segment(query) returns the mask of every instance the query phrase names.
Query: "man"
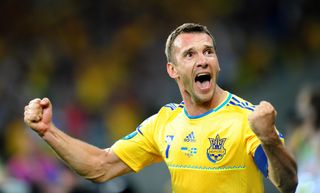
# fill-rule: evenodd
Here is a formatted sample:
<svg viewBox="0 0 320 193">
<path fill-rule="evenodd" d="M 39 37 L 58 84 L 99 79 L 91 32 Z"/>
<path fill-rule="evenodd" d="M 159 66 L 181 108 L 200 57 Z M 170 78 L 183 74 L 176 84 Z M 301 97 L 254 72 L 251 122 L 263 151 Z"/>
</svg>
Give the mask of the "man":
<svg viewBox="0 0 320 193">
<path fill-rule="evenodd" d="M 215 43 L 212 36 L 205 26 L 190 23 L 182 25 L 172 32 L 168 38 L 166 46 L 167 68 L 168 75 L 177 82 L 183 100 L 182 104 L 167 104 L 156 114 L 146 120 L 132 133 L 115 143 L 112 147 L 103 150 L 66 135 L 52 124 L 52 106 L 49 99 L 33 99 L 25 109 L 25 122 L 45 140 L 69 166 L 82 176 L 95 182 L 103 182 L 132 171 L 137 172 L 149 164 L 164 161 L 170 170 L 173 192 L 178 193 L 259 193 L 263 192 L 262 174 L 270 179 L 280 192 L 293 193 L 297 185 L 296 164 L 286 150 L 282 142 L 282 136 L 275 128 L 276 111 L 270 103 L 264 101 L 256 106 L 220 88 L 216 82 L 220 68 L 215 49 Z"/>
</svg>

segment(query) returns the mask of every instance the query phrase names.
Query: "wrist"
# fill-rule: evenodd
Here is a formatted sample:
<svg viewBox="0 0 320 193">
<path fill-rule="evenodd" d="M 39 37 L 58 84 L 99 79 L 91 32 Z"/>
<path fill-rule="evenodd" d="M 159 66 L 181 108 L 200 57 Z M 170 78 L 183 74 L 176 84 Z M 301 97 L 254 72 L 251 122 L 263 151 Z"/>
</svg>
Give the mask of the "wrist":
<svg viewBox="0 0 320 193">
<path fill-rule="evenodd" d="M 282 143 L 275 129 L 276 128 L 271 129 L 270 132 L 266 133 L 265 133 L 262 135 L 257 135 L 257 136 L 263 145 L 269 145 L 282 144 Z"/>
<path fill-rule="evenodd" d="M 258 137 L 261 142 L 262 145 L 277 145 L 282 144 L 282 143 L 278 135 L 276 133 L 274 134 L 270 134 L 266 136 L 262 136 Z"/>
<path fill-rule="evenodd" d="M 53 130 L 55 126 L 54 125 L 53 123 L 50 123 L 46 124 L 46 125 L 41 128 L 43 129 L 39 129 L 38 132 L 37 132 L 40 137 L 44 138 L 49 132 L 49 131 Z"/>
</svg>

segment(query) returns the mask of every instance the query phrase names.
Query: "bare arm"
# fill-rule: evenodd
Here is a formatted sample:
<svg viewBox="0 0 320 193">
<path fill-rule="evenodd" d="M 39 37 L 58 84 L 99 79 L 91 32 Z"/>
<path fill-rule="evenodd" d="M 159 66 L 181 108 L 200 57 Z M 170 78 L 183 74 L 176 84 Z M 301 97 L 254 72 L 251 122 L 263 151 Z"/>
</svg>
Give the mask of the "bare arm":
<svg viewBox="0 0 320 193">
<path fill-rule="evenodd" d="M 268 160 L 268 171 L 269 177 L 273 184 L 277 187 L 280 192 L 285 193 L 294 193 L 298 183 L 297 176 L 297 166 L 295 161 L 290 155 L 280 140 L 275 128 L 275 122 L 276 112 L 274 108 L 270 103 L 263 101 L 258 105 L 253 113 L 249 117 L 249 121 L 252 129 L 257 136 L 260 140 L 263 148 Z"/>
<path fill-rule="evenodd" d="M 126 173 L 133 171 L 110 149 L 101 149 L 74 138 L 66 134 L 54 126 L 52 122 L 52 106 L 48 98 L 41 99 L 34 99 L 25 107 L 24 118 L 25 123 L 42 137 L 53 149 L 65 163 L 80 175 L 95 182 L 102 182 Z"/>
</svg>

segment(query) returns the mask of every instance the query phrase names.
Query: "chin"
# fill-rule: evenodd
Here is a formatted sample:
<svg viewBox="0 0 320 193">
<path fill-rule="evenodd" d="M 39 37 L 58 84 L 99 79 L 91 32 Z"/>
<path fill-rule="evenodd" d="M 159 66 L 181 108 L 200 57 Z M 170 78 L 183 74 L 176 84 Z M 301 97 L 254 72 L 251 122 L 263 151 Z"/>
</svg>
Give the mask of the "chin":
<svg viewBox="0 0 320 193">
<path fill-rule="evenodd" d="M 207 94 L 209 95 L 197 96 L 195 96 L 193 100 L 196 104 L 203 104 L 211 102 L 211 101 L 213 97 L 213 95 L 209 94 L 211 95 Z"/>
</svg>

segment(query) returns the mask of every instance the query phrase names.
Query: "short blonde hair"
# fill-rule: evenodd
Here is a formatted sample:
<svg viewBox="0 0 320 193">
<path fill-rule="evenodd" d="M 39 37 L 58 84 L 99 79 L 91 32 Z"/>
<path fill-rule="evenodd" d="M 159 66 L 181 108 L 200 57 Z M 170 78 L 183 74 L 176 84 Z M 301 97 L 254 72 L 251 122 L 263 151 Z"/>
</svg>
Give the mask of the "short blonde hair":
<svg viewBox="0 0 320 193">
<path fill-rule="evenodd" d="M 216 46 L 215 41 L 212 35 L 208 29 L 206 28 L 208 27 L 199 24 L 191 23 L 186 23 L 178 27 L 173 31 L 171 33 L 168 37 L 166 43 L 165 52 L 168 64 L 172 62 L 172 45 L 177 36 L 183 33 L 205 33 L 209 35 L 212 39 L 214 45 L 214 49 Z"/>
</svg>

